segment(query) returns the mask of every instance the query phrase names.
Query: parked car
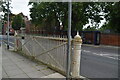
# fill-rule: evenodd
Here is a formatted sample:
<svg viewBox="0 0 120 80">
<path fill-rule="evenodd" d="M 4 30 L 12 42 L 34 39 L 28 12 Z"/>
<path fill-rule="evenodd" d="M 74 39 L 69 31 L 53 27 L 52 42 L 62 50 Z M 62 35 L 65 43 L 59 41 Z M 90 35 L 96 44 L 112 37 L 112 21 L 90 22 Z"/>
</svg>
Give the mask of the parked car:
<svg viewBox="0 0 120 80">
<path fill-rule="evenodd" d="M 9 30 L 9 35 L 14 35 L 15 33 L 14 29 L 10 28 Z M 8 32 L 8 31 L 6 31 L 6 36 Z"/>
</svg>

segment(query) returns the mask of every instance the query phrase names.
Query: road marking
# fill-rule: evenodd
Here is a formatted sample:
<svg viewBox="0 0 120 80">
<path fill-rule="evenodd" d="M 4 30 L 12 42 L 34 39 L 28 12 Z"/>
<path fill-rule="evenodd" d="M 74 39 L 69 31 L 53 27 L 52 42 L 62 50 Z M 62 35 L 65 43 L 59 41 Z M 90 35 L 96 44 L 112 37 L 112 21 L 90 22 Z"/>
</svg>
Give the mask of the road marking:
<svg viewBox="0 0 120 80">
<path fill-rule="evenodd" d="M 110 57 L 109 58 L 113 59 L 117 59 L 119 58 Z"/>
<path fill-rule="evenodd" d="M 104 56 L 110 55 L 111 54 L 100 54 Z"/>
<path fill-rule="evenodd" d="M 13 50 L 14 48 L 14 47 L 10 45 L 8 46 L 11 47 Z M 3 42 L 7 45 L 7 43 L 5 43 L 6 41 Z"/>
<path fill-rule="evenodd" d="M 91 51 L 83 50 L 82 51 L 90 53 L 88 52 L 92 52 Z"/>
<path fill-rule="evenodd" d="M 118 56 L 120 55 L 112 54 L 106 54 L 100 53 L 100 54 L 92 52 L 93 51 L 83 50 L 82 49 L 83 52 L 92 53 L 92 54 L 104 57 L 111 58 L 111 59 L 120 60 L 120 59 L 118 59 Z"/>
<path fill-rule="evenodd" d="M 14 44 L 14 43 L 9 41 L 9 43 Z"/>
<path fill-rule="evenodd" d="M 93 47 L 99 47 L 101 46 L 93 45 L 84 44 L 82 45 Z"/>
<path fill-rule="evenodd" d="M 14 43 L 9 41 L 9 43 L 14 44 L 16 43 Z M 4 40 L 2 41 L 6 42 L 8 41 Z"/>
<path fill-rule="evenodd" d="M 115 46 L 105 45 L 93 45 L 87 44 L 83 44 L 83 45 L 92 47 L 96 47 L 96 48 L 100 47 L 109 48 L 118 48 L 116 49 L 120 48 L 119 46 Z"/>
</svg>

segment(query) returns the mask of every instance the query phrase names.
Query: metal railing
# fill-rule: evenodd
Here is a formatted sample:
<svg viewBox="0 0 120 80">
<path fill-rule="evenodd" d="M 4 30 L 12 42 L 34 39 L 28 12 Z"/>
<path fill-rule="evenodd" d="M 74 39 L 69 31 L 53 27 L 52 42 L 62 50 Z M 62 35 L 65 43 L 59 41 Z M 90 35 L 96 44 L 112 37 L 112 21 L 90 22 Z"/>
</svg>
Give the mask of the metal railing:
<svg viewBox="0 0 120 80">
<path fill-rule="evenodd" d="M 17 36 L 16 35 L 16 39 L 15 41 L 17 42 L 15 42 L 17 46 L 14 48 L 18 50 L 22 50 L 22 51 L 26 56 L 30 57 L 35 60 L 39 61 L 45 64 L 49 67 L 58 72 L 64 75 L 64 76 L 68 76 L 66 75 L 67 73 L 67 68 L 66 70 L 67 64 L 67 55 L 68 41 L 66 37 L 67 36 L 62 37 L 58 36 L 54 37 L 56 36 L 37 36 L 29 35 L 25 35 L 24 37 L 26 38 L 21 39 L 21 37 Z M 69 75 L 70 73 L 70 78 L 83 78 L 87 80 L 85 77 L 81 76 L 80 76 L 79 72 L 80 74 L 80 68 L 81 50 L 82 40 L 80 36 L 79 37 L 79 33 L 76 33 L 78 34 L 74 37 L 75 38 L 71 40 L 72 42 L 73 43 L 69 46 L 71 46 L 71 50 L 70 50 L 72 54 L 70 55 L 71 59 L 70 66 L 70 70 Z M 23 35 L 21 36 L 23 37 Z"/>
<path fill-rule="evenodd" d="M 57 37 L 50 36 L 52 37 L 48 36 L 50 37 L 46 36 L 47 37 L 43 36 L 36 36 L 26 35 L 24 40 L 20 39 L 22 38 L 17 38 L 16 42 L 17 44 L 17 49 L 20 50 L 22 49 L 22 53 L 23 52 L 27 55 L 33 57 L 37 60 L 41 61 L 41 62 L 46 64 L 63 73 L 63 74 L 66 73 L 66 64 L 67 48 L 67 39 L 64 35 L 64 37 L 56 36 Z"/>
</svg>

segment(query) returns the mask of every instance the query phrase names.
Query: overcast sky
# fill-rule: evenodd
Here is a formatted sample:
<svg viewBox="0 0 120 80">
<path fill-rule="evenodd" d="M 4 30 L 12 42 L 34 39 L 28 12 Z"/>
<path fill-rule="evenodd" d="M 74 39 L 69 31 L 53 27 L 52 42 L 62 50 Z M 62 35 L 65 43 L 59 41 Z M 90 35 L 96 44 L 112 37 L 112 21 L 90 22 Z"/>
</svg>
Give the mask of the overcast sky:
<svg viewBox="0 0 120 80">
<path fill-rule="evenodd" d="M 30 19 L 29 13 L 30 15 L 29 10 L 30 5 L 29 7 L 28 4 L 29 0 L 12 0 L 11 5 L 12 9 L 11 7 L 11 10 L 13 14 L 19 14 L 17 13 L 23 12 L 24 15 L 29 17 Z"/>
</svg>

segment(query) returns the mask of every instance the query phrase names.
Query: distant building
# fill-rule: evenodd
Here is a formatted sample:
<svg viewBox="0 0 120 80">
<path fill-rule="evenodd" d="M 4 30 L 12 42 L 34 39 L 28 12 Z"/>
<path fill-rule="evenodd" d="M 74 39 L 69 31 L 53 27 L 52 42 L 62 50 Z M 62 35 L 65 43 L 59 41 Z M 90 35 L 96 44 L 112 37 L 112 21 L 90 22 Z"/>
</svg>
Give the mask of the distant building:
<svg viewBox="0 0 120 80">
<path fill-rule="evenodd" d="M 27 21 L 25 21 L 26 27 L 26 33 L 30 33 L 30 32 L 32 25 L 31 21 L 29 20 Z"/>
<path fill-rule="evenodd" d="M 8 29 L 8 24 L 9 23 L 5 22 L 4 23 L 3 32 L 2 30 L 3 34 L 2 32 L 3 35 L 7 35 Z M 11 21 L 9 24 L 9 33 L 10 35 L 14 35 L 14 31 L 15 32 L 11 25 Z"/>
<path fill-rule="evenodd" d="M 25 22 L 25 26 L 27 33 L 30 29 L 31 22 L 29 21 L 27 16 L 25 16 L 22 12 L 20 13 L 19 13 L 23 18 Z M 9 26 L 10 30 L 9 28 L 10 34 L 14 34 L 15 31 L 14 30 L 12 27 L 12 20 L 14 17 L 15 16 L 19 14 L 13 14 L 11 15 L 10 16 L 10 20 L 9 24 L 10 24 Z M 7 21 L 4 21 L 4 26 L 2 31 L 4 35 L 8 33 L 7 32 L 8 25 Z"/>
</svg>

